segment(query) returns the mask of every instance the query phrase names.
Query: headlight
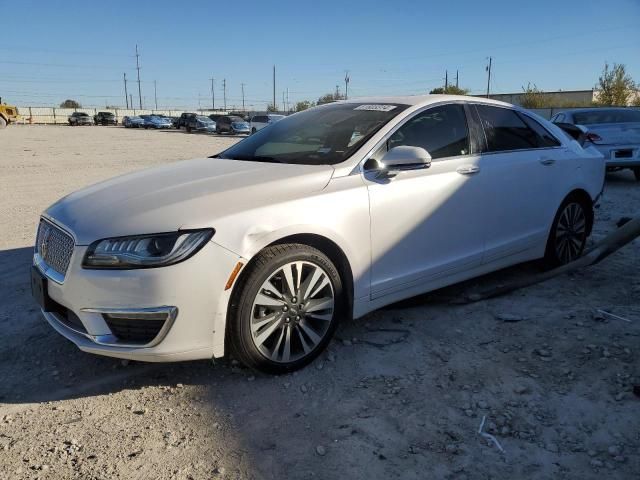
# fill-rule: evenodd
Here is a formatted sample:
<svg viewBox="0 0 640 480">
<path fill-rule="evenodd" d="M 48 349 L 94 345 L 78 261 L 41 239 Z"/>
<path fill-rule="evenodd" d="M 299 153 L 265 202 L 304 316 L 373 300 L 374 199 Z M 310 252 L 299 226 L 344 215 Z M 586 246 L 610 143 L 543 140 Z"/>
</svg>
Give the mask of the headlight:
<svg viewBox="0 0 640 480">
<path fill-rule="evenodd" d="M 187 230 L 170 233 L 120 237 L 100 240 L 92 244 L 88 249 L 83 261 L 83 268 L 125 269 L 148 268 L 172 265 L 188 259 L 203 247 L 212 237 L 214 233 L 214 229 L 203 229 L 201 230 Z"/>
</svg>

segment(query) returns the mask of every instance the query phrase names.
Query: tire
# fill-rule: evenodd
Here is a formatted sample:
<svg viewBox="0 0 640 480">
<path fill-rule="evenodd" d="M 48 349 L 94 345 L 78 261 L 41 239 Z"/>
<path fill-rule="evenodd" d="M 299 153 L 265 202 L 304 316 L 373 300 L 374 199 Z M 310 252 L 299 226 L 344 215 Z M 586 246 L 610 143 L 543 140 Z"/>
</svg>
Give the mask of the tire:
<svg viewBox="0 0 640 480">
<path fill-rule="evenodd" d="M 640 182 L 640 167 L 634 167 L 633 170 L 635 177 L 636 181 Z"/>
<path fill-rule="evenodd" d="M 252 127 L 251 134 L 255 134 L 257 131 L 255 127 L 253 129 Z"/>
<path fill-rule="evenodd" d="M 0 129 L 4 129 L 7 125 L 7 121 L 3 118 L 5 117 L 0 117 Z"/>
<path fill-rule="evenodd" d="M 299 369 L 311 362 L 323 351 L 333 335 L 340 319 L 345 316 L 347 303 L 340 274 L 329 258 L 320 251 L 310 246 L 299 244 L 282 244 L 266 248 L 249 263 L 232 295 L 229 311 L 227 337 L 232 354 L 242 363 L 248 367 L 264 373 L 281 374 Z M 300 304 L 297 294 L 308 300 Z M 293 285 L 293 293 L 288 285 Z M 311 304 L 315 310 L 309 310 Z"/>
<path fill-rule="evenodd" d="M 545 267 L 552 268 L 574 261 L 582 255 L 590 229 L 593 216 L 590 205 L 586 205 L 585 200 L 573 195 L 563 201 L 555 216 L 547 242 L 544 260 Z"/>
<path fill-rule="evenodd" d="M 187 133 L 191 133 L 192 130 L 190 126 L 187 125 L 186 128 Z"/>
</svg>

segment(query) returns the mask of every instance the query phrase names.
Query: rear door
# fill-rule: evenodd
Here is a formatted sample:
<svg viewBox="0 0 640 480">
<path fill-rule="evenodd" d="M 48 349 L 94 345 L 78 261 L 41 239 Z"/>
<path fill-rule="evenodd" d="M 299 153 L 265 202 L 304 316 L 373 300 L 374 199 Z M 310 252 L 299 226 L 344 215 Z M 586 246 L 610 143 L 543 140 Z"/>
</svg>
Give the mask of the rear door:
<svg viewBox="0 0 640 480">
<path fill-rule="evenodd" d="M 539 123 L 530 117 L 507 107 L 476 104 L 476 118 L 482 126 L 485 136 L 481 165 L 488 183 L 485 203 L 487 207 L 486 216 L 486 249 L 484 262 L 489 263 L 502 258 L 523 255 L 535 251 L 542 255 L 551 223 L 560 204 L 567 192 L 568 180 L 575 165 L 575 160 L 556 138 Z"/>
</svg>

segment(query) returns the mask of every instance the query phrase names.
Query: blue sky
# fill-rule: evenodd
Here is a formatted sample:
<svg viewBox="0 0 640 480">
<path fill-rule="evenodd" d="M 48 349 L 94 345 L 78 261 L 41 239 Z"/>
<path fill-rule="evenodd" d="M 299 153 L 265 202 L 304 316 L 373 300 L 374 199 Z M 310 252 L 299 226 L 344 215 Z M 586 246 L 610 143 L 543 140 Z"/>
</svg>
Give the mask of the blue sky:
<svg viewBox="0 0 640 480">
<path fill-rule="evenodd" d="M 640 0 L 584 1 L 465 1 L 452 2 L 406 1 L 244 1 L 226 2 L 204 1 L 58 1 L 0 0 L 0 16 L 3 20 L 3 38 L 0 44 L 0 95 L 7 101 L 24 105 L 56 105 L 66 98 L 76 98 L 85 106 L 124 105 L 122 74 L 126 71 L 130 92 L 136 97 L 135 43 L 140 50 L 142 88 L 145 107 L 153 107 L 156 80 L 159 107 L 207 107 L 211 105 L 210 78 L 215 77 L 216 106 L 223 104 L 222 80 L 227 79 L 227 106 L 241 105 L 241 83 L 245 83 L 246 106 L 262 110 L 272 97 L 271 67 L 277 65 L 277 100 L 282 102 L 282 92 L 288 87 L 290 103 L 306 99 L 313 100 L 339 86 L 343 92 L 345 71 L 350 70 L 350 96 L 423 93 L 443 84 L 446 69 L 452 79 L 458 69 L 461 86 L 480 94 L 487 88 L 485 67 L 489 54 L 493 57 L 492 92 L 516 92 L 529 82 L 543 89 L 592 89 L 605 61 L 624 63 L 635 80 L 640 82 Z"/>
</svg>

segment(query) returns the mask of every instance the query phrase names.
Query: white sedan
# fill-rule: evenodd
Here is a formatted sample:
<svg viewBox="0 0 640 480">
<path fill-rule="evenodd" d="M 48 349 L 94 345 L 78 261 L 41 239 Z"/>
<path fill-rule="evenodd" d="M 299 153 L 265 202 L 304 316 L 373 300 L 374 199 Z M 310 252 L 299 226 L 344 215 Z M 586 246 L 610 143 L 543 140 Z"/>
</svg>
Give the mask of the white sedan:
<svg viewBox="0 0 640 480">
<path fill-rule="evenodd" d="M 251 368 L 273 373 L 292 371 L 308 363 L 325 348 L 340 321 L 360 316 L 388 304 L 517 263 L 542 258 L 551 266 L 568 262 L 580 256 L 593 223 L 593 207 L 602 193 L 605 169 L 602 155 L 579 145 L 555 125 L 512 105 L 478 98 L 434 95 L 351 100 L 324 105 L 287 117 L 213 157 L 184 161 L 115 178 L 69 195 L 48 208 L 40 218 L 32 271 L 32 292 L 51 326 L 85 352 L 144 361 L 173 361 L 219 357 L 229 352 Z"/>
</svg>

